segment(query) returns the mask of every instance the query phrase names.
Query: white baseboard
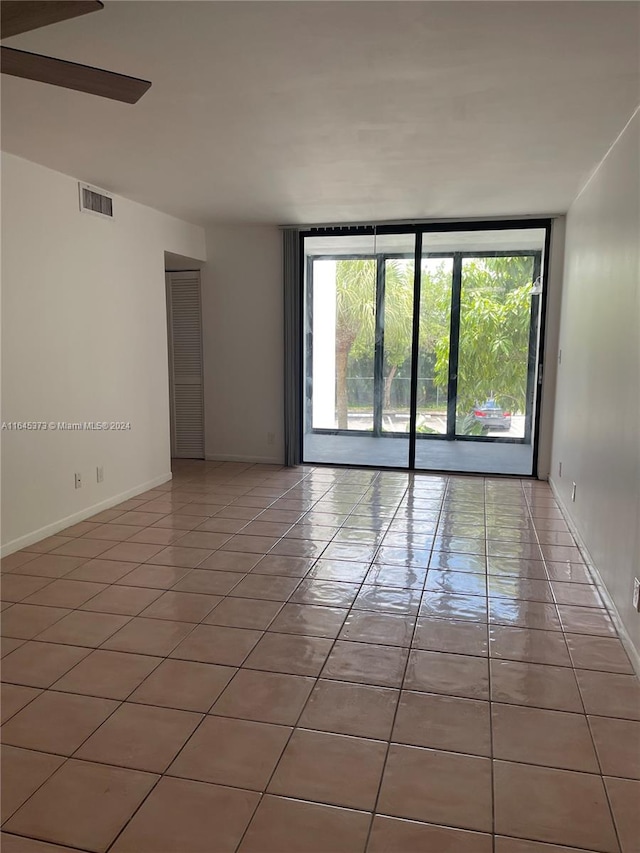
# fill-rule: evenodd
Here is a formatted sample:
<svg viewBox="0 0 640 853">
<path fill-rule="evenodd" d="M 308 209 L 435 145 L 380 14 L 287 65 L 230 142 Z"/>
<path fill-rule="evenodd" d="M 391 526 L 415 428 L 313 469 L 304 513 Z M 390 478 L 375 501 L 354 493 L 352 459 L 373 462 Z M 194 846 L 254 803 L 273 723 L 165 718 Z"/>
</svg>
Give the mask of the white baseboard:
<svg viewBox="0 0 640 853">
<path fill-rule="evenodd" d="M 619 637 L 625 648 L 636 674 L 640 677 L 640 653 L 633 643 L 619 614 L 616 606 L 593 560 L 585 543 L 564 503 L 551 476 L 548 482 L 569 528 L 581 551 L 590 574 L 605 604 L 607 610 L 617 630 Z"/>
<path fill-rule="evenodd" d="M 12 553 L 42 540 L 74 524 L 84 520 L 102 511 L 110 508 L 126 500 L 167 482 L 172 479 L 172 473 L 170 472 L 118 494 L 98 503 L 82 509 L 75 513 L 11 541 L 3 545 L 0 549 L 0 556 L 5 557 Z"/>
<path fill-rule="evenodd" d="M 205 460 L 209 461 L 242 462 L 252 464 L 268 464 L 285 465 L 282 457 L 253 456 L 226 454 L 212 454 L 206 453 Z"/>
</svg>

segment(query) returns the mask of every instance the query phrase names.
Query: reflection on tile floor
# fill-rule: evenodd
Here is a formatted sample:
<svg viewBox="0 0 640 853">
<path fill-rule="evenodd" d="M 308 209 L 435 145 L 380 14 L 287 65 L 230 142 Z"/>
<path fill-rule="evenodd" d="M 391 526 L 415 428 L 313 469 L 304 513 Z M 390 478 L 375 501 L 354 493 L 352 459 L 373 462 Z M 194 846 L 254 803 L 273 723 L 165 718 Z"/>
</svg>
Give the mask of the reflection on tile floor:
<svg viewBox="0 0 640 853">
<path fill-rule="evenodd" d="M 173 481 L 3 559 L 2 617 L 3 853 L 42 853 L 67 850 L 124 853 L 501 853 L 559 853 L 572 850 L 627 853 L 640 850 L 640 684 L 547 485 L 532 481 L 322 468 L 177 462 Z"/>
</svg>

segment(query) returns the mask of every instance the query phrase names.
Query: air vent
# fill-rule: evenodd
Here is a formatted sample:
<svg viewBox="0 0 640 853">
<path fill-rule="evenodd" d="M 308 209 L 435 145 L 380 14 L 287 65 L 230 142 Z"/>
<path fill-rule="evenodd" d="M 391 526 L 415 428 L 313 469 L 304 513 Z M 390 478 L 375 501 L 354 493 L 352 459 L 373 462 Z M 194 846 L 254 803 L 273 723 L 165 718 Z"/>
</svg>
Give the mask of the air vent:
<svg viewBox="0 0 640 853">
<path fill-rule="evenodd" d="M 112 196 L 103 190 L 91 186 L 87 184 L 79 183 L 79 191 L 80 209 L 82 212 L 89 213 L 109 218 L 113 218 L 113 205 Z"/>
</svg>

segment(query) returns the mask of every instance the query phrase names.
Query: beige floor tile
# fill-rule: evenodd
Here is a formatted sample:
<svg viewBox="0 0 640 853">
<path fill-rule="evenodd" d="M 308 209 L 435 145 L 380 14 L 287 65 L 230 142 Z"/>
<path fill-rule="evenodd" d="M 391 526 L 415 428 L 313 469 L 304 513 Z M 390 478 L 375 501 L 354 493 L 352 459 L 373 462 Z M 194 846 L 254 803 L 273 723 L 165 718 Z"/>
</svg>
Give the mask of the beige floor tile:
<svg viewBox="0 0 640 853">
<path fill-rule="evenodd" d="M 407 647 L 411 645 L 416 618 L 411 616 L 403 616 L 384 613 L 371 613 L 364 611 L 354 611 L 349 614 L 339 635 L 342 640 L 348 640 L 386 645 Z"/>
<path fill-rule="evenodd" d="M 354 609 L 385 613 L 392 613 L 398 615 L 417 615 L 420 609 L 421 592 L 417 590 L 405 589 L 373 585 L 362 585 L 353 603 Z"/>
<path fill-rule="evenodd" d="M 80 566 L 69 573 L 65 578 L 69 580 L 82 580 L 108 584 L 115 583 L 128 574 L 137 566 L 137 564 L 123 561 L 105 560 L 101 558 L 97 558 L 84 563 Z"/>
<path fill-rule="evenodd" d="M 391 851 L 414 851 L 422 853 L 493 853 L 492 837 L 488 834 L 438 826 L 379 815 L 375 815 L 366 853 L 391 853 Z"/>
<path fill-rule="evenodd" d="M 366 813 L 267 795 L 262 800 L 237 853 L 328 853 L 364 853 L 371 816 Z"/>
<path fill-rule="evenodd" d="M 263 723 L 212 716 L 207 716 L 167 771 L 168 775 L 259 791 L 264 790 L 291 734 L 291 728 Z"/>
<path fill-rule="evenodd" d="M 360 588 L 358 584 L 327 580 L 303 579 L 290 599 L 292 602 L 303 604 L 347 608 L 351 606 L 355 599 Z"/>
<path fill-rule="evenodd" d="M 90 649 L 66 645 L 61 645 L 28 641 L 12 652 L 3 659 L 2 672 L 3 680 L 10 683 L 46 688 L 72 668 L 76 664 L 90 653 Z"/>
<path fill-rule="evenodd" d="M 104 698 L 123 700 L 160 664 L 162 658 L 100 649 L 95 650 L 52 685 L 54 690 Z"/>
<path fill-rule="evenodd" d="M 51 584 L 52 582 L 50 578 L 11 574 L 9 575 L 3 575 L 0 587 L 0 596 L 3 601 L 15 602 L 19 602 L 27 598 Z"/>
<path fill-rule="evenodd" d="M 380 812 L 389 815 L 456 827 L 487 832 L 492 830 L 491 764 L 490 759 L 414 747 L 392 744 L 390 748 L 377 807 Z"/>
<path fill-rule="evenodd" d="M 309 559 L 292 557 L 266 555 L 253 567 L 252 572 L 257 575 L 274 575 L 284 577 L 304 577 L 311 568 L 314 561 Z"/>
<path fill-rule="evenodd" d="M 73 611 L 39 634 L 37 639 L 41 641 L 96 648 L 126 624 L 132 618 L 128 616 L 78 611 Z"/>
<path fill-rule="evenodd" d="M 184 531 L 179 529 L 155 527 L 146 527 L 129 537 L 127 541 L 131 543 L 137 543 L 158 545 L 165 546 L 172 544 L 184 534 Z"/>
<path fill-rule="evenodd" d="M 262 555 L 237 552 L 232 552 L 223 548 L 216 551 L 202 562 L 199 567 L 201 569 L 209 569 L 233 572 L 246 573 L 252 570 L 255 565 L 262 559 Z"/>
<path fill-rule="evenodd" d="M 132 562 L 137 564 L 149 561 L 159 555 L 163 550 L 161 546 L 156 544 L 138 543 L 127 541 L 114 545 L 100 555 L 102 559 L 128 562 Z"/>
<path fill-rule="evenodd" d="M 557 608 L 564 631 L 570 633 L 616 637 L 616 629 L 605 609 L 562 604 L 558 604 Z"/>
<path fill-rule="evenodd" d="M 131 510 L 120 515 L 117 519 L 118 524 L 140 526 L 147 526 L 152 524 L 164 517 L 165 513 L 157 513 L 135 510 Z"/>
<path fill-rule="evenodd" d="M 133 702 L 204 713 L 208 711 L 227 685 L 236 672 L 236 668 L 188 661 L 166 659 L 159 665 L 133 693 L 128 699 Z"/>
<path fill-rule="evenodd" d="M 387 688 L 344 682 L 320 679 L 314 688 L 298 724 L 305 728 L 383 740 L 389 739 L 399 697 L 399 691 Z"/>
<path fill-rule="evenodd" d="M 640 834 L 640 811 L 637 806 L 640 801 L 640 782 L 625 779 L 605 778 L 604 781 L 623 853 L 637 853 Z"/>
<path fill-rule="evenodd" d="M 74 853 L 74 849 L 64 846 L 54 845 L 28 838 L 8 834 L 4 832 L 0 834 L 0 842 L 3 853 Z"/>
<path fill-rule="evenodd" d="M 505 760 L 594 773 L 598 773 L 599 769 L 585 715 L 522 706 L 493 703 L 492 709 L 494 757 Z"/>
<path fill-rule="evenodd" d="M 0 560 L 0 568 L 3 573 L 12 571 L 30 561 L 32 561 L 37 558 L 37 553 L 33 553 L 29 551 L 18 551 L 5 557 Z M 63 544 L 61 541 L 56 544 Z"/>
<path fill-rule="evenodd" d="M 504 625 L 532 629 L 560 631 L 562 628 L 556 605 L 542 602 L 499 598 L 489 598 L 489 622 L 493 625 Z"/>
<path fill-rule="evenodd" d="M 153 559 L 148 560 L 157 565 L 163 565 L 193 568 L 197 566 L 212 553 L 214 549 L 210 548 L 182 547 L 175 545 L 170 545 L 163 549 L 153 555 Z"/>
<path fill-rule="evenodd" d="M 231 595 L 236 597 L 282 601 L 287 601 L 292 595 L 299 583 L 299 579 L 295 577 L 281 577 L 269 575 L 260 575 L 252 573 L 239 582 L 233 589 Z"/>
<path fill-rule="evenodd" d="M 76 609 L 106 588 L 104 584 L 81 581 L 74 581 L 62 579 L 57 579 L 25 599 L 25 603 Z"/>
<path fill-rule="evenodd" d="M 218 532 L 214 532 L 202 530 L 194 530 L 186 533 L 173 543 L 176 547 L 180 548 L 189 547 L 207 550 L 210 552 L 219 548 L 223 547 L 231 535 Z"/>
<path fill-rule="evenodd" d="M 82 565 L 87 561 L 87 557 L 65 556 L 47 553 L 39 556 L 35 554 L 36 559 L 28 561 L 19 567 L 13 570 L 13 574 L 21 576 L 30 575 L 46 578 L 60 578 L 65 577 L 78 567 Z"/>
<path fill-rule="evenodd" d="M 589 722 L 600 764 L 603 775 L 640 780 L 640 721 L 636 721 L 603 717 L 591 716 Z"/>
<path fill-rule="evenodd" d="M 404 684 L 404 689 L 434 693 L 439 693 L 466 698 L 489 699 L 489 677 L 488 660 L 479 657 L 418 650 L 413 649 L 410 654 Z"/>
<path fill-rule="evenodd" d="M 337 640 L 321 673 L 324 678 L 397 688 L 401 686 L 409 650 L 400 647 L 384 646 L 366 643 L 357 643 Z"/>
<path fill-rule="evenodd" d="M 492 625 L 489 629 L 490 643 L 489 648 L 491 657 L 510 660 L 570 667 L 571 663 L 564 636 L 561 632 L 516 627 L 500 625 Z"/>
<path fill-rule="evenodd" d="M 71 612 L 69 609 L 17 603 L 13 605 L 2 617 L 1 624 L 3 637 L 10 637 L 24 639 L 32 639 Z"/>
<path fill-rule="evenodd" d="M 208 624 L 231 627 L 265 630 L 269 627 L 282 607 L 283 602 L 226 597 L 203 621 Z"/>
<path fill-rule="evenodd" d="M 598 850 L 604 853 L 618 853 L 618 846 L 601 777 L 591 774 L 499 761 L 494 761 L 495 814 L 495 833 L 556 844 Z"/>
<path fill-rule="evenodd" d="M 412 645 L 420 649 L 469 655 L 486 656 L 488 652 L 487 626 L 481 623 L 441 619 L 431 619 L 427 617 L 418 617 Z"/>
<path fill-rule="evenodd" d="M 0 700 L 1 722 L 3 724 L 19 711 L 27 705 L 37 696 L 41 693 L 40 689 L 5 683 L 0 685 Z"/>
<path fill-rule="evenodd" d="M 583 709 L 573 669 L 514 661 L 492 660 L 490 664 L 491 668 L 491 698 L 493 702 L 510 703 L 550 709 L 581 713 Z"/>
<path fill-rule="evenodd" d="M 445 592 L 432 592 L 426 591 L 423 596 L 419 611 L 420 616 L 434 619 L 459 620 L 486 623 L 488 618 L 487 613 L 487 599 L 479 595 L 464 595 L 452 594 Z"/>
<path fill-rule="evenodd" d="M 353 808 L 370 810 L 374 807 L 388 747 L 384 742 L 327 733 L 297 729 L 291 737 L 268 787 L 269 793 Z"/>
<path fill-rule="evenodd" d="M 534 841 L 496 836 L 495 841 L 495 853 L 577 853 L 576 848 L 543 843 Z M 586 851 L 581 847 L 579 853 L 594 853 L 594 851 Z"/>
<path fill-rule="evenodd" d="M 127 702 L 122 704 L 109 718 L 75 753 L 76 758 L 158 773 L 164 772 L 202 719 L 200 714 Z"/>
<path fill-rule="evenodd" d="M 636 676 L 592 671 L 577 669 L 576 674 L 586 713 L 597 715 L 640 720 L 640 683 Z"/>
<path fill-rule="evenodd" d="M 226 595 L 236 588 L 245 576 L 239 573 L 195 569 L 188 572 L 175 586 L 174 591 L 181 591 L 222 596 Z"/>
<path fill-rule="evenodd" d="M 151 774 L 81 761 L 70 760 L 65 763 L 5 825 L 7 831 L 99 853 L 104 853 L 156 782 L 157 777 Z"/>
<path fill-rule="evenodd" d="M 132 563 L 132 571 L 123 577 L 118 581 L 118 585 L 153 588 L 163 590 L 169 589 L 175 585 L 189 573 L 189 569 L 185 568 L 144 564 L 139 565 L 134 568 Z"/>
<path fill-rule="evenodd" d="M 135 617 L 103 644 L 103 648 L 116 651 L 130 652 L 155 656 L 167 656 L 193 629 L 193 624 L 168 620 L 150 619 Z"/>
<path fill-rule="evenodd" d="M 243 719 L 287 725 L 295 725 L 315 683 L 315 679 L 308 677 L 243 669 L 238 672 L 211 709 L 212 714 Z"/>
<path fill-rule="evenodd" d="M 5 637 L 0 637 L 0 653 L 2 658 L 3 658 L 22 645 L 27 641 L 21 639 Z"/>
<path fill-rule="evenodd" d="M 616 638 L 591 636 L 580 634 L 567 634 L 566 639 L 573 666 L 577 668 L 629 674 L 635 674 L 622 643 Z"/>
<path fill-rule="evenodd" d="M 109 549 L 111 545 L 111 542 L 99 539 L 94 540 L 89 538 L 81 538 L 73 539 L 55 549 L 52 554 L 59 554 L 64 556 L 83 557 L 86 559 L 98 556 Z"/>
<path fill-rule="evenodd" d="M 70 756 L 109 716 L 117 707 L 117 703 L 111 700 L 59 692 L 49 690 L 44 692 L 9 720 L 2 728 L 2 739 L 4 743 L 19 747 Z"/>
<path fill-rule="evenodd" d="M 324 638 L 310 637 L 273 633 L 269 632 L 263 635 L 245 662 L 245 667 L 253 669 L 300 675 L 316 676 L 320 673 L 334 641 Z"/>
<path fill-rule="evenodd" d="M 145 527 L 124 524 L 112 523 L 101 524 L 95 525 L 89 535 L 89 538 L 96 540 L 104 540 L 114 542 L 120 542 L 129 540 L 135 533 L 143 531 Z"/>
<path fill-rule="evenodd" d="M 279 633 L 335 638 L 341 630 L 348 612 L 346 609 L 297 604 L 288 602 L 284 604 L 278 615 L 269 627 L 270 630 Z"/>
<path fill-rule="evenodd" d="M 61 756 L 46 754 L 30 750 L 3 745 L 1 749 L 2 765 L 2 791 L 1 795 L 2 813 L 2 821 L 5 822 L 62 764 L 64 760 Z"/>
<path fill-rule="evenodd" d="M 240 666 L 260 639 L 262 632 L 253 630 L 205 625 L 199 625 L 194 628 L 191 624 L 191 633 L 171 652 L 171 657 L 180 659 L 232 666 Z"/>
<path fill-rule="evenodd" d="M 552 581 L 551 584 L 555 600 L 560 605 L 572 605 L 602 608 L 604 606 L 601 598 L 595 586 L 582 583 L 572 583 L 556 581 Z"/>
<path fill-rule="evenodd" d="M 214 607 L 223 600 L 222 596 L 180 592 L 166 591 L 139 615 L 147 618 L 170 619 L 178 621 L 199 623 Z"/>
<path fill-rule="evenodd" d="M 237 846 L 258 804 L 259 797 L 257 793 L 192 781 L 163 777 L 111 849 L 112 853 L 157 853 L 161 851 L 209 851 L 213 842 L 217 853 L 234 853 Z"/>
<path fill-rule="evenodd" d="M 112 585 L 107 588 L 82 606 L 81 610 L 95 612 L 101 612 L 126 615 L 137 615 L 156 599 L 162 595 L 162 589 L 132 587 Z"/>
<path fill-rule="evenodd" d="M 400 743 L 437 749 L 484 756 L 491 756 L 491 723 L 488 702 L 434 694 L 403 691 L 398 708 L 392 736 L 392 740 Z"/>
</svg>

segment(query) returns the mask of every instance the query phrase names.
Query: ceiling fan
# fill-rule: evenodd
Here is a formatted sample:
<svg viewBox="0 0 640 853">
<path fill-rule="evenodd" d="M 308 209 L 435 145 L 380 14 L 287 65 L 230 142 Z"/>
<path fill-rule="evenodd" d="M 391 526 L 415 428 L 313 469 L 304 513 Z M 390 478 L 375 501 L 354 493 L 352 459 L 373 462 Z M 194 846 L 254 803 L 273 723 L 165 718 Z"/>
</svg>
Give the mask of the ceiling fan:
<svg viewBox="0 0 640 853">
<path fill-rule="evenodd" d="M 135 104 L 151 86 L 151 82 L 93 67 L 2 46 L 0 50 L 0 69 L 1 73 L 54 85 L 127 103 Z M 102 9 L 104 4 L 98 0 L 0 0 L 0 38 L 5 38 Z"/>
</svg>

